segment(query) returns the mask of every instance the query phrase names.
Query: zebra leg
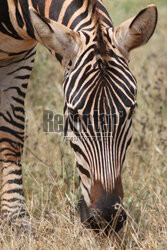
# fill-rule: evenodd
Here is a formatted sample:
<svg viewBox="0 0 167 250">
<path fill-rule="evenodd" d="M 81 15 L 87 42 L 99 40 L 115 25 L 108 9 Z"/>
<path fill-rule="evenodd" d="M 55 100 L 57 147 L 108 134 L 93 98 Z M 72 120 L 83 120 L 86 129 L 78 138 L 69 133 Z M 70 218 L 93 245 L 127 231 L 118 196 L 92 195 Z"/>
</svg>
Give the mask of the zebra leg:
<svg viewBox="0 0 167 250">
<path fill-rule="evenodd" d="M 34 60 L 34 56 L 36 51 L 35 47 L 25 54 L 21 59 L 19 58 L 13 62 L 5 65 L 0 66 L 0 91 L 1 89 L 0 98 L 0 155 L 1 177 L 2 186 L 1 197 L 1 212 L 2 216 L 11 219 L 25 215 L 26 213 L 24 209 L 24 197 L 22 179 L 22 175 L 21 156 L 23 148 L 24 140 L 24 102 L 28 81 L 30 77 Z"/>
</svg>

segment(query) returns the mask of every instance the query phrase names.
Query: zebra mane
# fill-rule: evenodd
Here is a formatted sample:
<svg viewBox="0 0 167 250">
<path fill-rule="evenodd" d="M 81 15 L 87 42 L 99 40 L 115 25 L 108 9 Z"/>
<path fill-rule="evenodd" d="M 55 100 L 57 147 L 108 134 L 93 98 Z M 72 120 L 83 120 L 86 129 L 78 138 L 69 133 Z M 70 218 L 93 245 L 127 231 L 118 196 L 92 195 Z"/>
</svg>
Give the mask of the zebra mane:
<svg viewBox="0 0 167 250">
<path fill-rule="evenodd" d="M 96 52 L 103 56 L 107 54 L 107 45 L 104 39 L 104 34 L 102 24 L 102 16 L 99 12 L 99 10 L 97 6 L 97 0 L 90 0 L 88 1 L 91 6 L 91 13 L 93 23 L 94 21 L 95 27 L 95 32 L 97 40 L 97 50 Z"/>
</svg>

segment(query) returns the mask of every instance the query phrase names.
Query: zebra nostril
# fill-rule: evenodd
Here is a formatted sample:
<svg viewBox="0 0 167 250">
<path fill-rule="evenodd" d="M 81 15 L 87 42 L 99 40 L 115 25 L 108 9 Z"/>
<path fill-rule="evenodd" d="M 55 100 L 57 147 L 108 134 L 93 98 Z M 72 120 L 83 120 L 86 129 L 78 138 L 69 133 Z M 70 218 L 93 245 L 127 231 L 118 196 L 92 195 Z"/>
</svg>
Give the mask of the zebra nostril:
<svg viewBox="0 0 167 250">
<path fill-rule="evenodd" d="M 121 207 L 122 206 L 118 203 L 117 202 L 114 206 L 115 211 L 116 210 L 119 210 Z"/>
<path fill-rule="evenodd" d="M 125 220 L 122 214 L 119 216 L 119 222 L 123 222 Z"/>
</svg>

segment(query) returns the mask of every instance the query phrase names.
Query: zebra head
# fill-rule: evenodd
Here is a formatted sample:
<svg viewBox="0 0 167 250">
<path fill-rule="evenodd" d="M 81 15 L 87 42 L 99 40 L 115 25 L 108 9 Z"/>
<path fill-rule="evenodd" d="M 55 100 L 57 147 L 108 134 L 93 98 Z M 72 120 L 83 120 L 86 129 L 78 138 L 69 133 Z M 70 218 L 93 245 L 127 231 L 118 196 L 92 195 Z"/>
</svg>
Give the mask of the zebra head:
<svg viewBox="0 0 167 250">
<path fill-rule="evenodd" d="M 136 103 L 136 95 L 137 91 L 135 79 L 128 67 L 129 55 L 131 50 L 145 44 L 149 40 L 153 33 L 157 22 L 157 8 L 153 5 L 149 5 L 138 13 L 138 15 L 128 20 L 119 26 L 114 28 L 111 21 L 109 26 L 107 19 L 94 4 L 93 8 L 89 8 L 87 17 L 78 24 L 75 31 L 61 24 L 45 18 L 41 18 L 36 12 L 30 10 L 32 22 L 36 31 L 37 40 L 46 46 L 52 53 L 58 57 L 66 69 L 64 84 L 65 104 L 64 112 L 66 120 L 65 125 L 65 133 L 70 139 L 71 146 L 74 150 L 79 173 L 82 192 L 82 198 L 79 204 L 80 215 L 82 222 L 87 222 L 93 229 L 104 228 L 106 233 L 112 227 L 117 231 L 122 227 L 123 223 L 126 219 L 126 214 L 122 206 L 123 192 L 121 174 L 127 149 L 130 143 L 132 135 L 132 116 Z"/>
</svg>

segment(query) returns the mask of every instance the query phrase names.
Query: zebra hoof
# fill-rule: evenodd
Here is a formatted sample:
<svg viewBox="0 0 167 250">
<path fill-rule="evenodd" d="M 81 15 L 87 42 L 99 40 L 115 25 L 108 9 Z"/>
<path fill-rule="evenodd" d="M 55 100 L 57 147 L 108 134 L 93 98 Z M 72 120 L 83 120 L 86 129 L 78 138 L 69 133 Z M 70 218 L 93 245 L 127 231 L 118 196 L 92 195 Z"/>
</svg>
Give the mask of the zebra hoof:
<svg viewBox="0 0 167 250">
<path fill-rule="evenodd" d="M 2 212 L 1 221 L 1 223 L 5 229 L 6 225 L 7 227 L 11 227 L 11 228 L 13 231 L 22 232 L 20 233 L 33 230 L 32 229 L 30 223 L 30 218 L 28 212 L 23 209 L 18 210 L 20 211 L 16 211 L 12 213 L 7 214 L 3 214 Z"/>
</svg>

